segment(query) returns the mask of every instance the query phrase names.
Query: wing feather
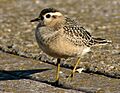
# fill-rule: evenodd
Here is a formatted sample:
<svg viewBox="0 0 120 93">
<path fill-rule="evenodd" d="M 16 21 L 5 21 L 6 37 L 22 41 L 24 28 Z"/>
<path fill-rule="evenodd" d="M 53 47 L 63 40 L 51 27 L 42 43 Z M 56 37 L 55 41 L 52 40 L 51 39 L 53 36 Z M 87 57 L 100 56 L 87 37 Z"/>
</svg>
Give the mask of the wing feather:
<svg viewBox="0 0 120 93">
<path fill-rule="evenodd" d="M 64 31 L 67 35 L 69 40 L 70 39 L 74 44 L 79 45 L 83 45 L 84 44 L 89 47 L 90 46 L 94 44 L 94 41 L 91 35 L 87 30 L 82 27 L 80 27 L 78 23 L 76 21 L 69 19 L 71 18 L 66 18 L 66 23 L 64 27 L 62 27 L 66 30 Z"/>
</svg>

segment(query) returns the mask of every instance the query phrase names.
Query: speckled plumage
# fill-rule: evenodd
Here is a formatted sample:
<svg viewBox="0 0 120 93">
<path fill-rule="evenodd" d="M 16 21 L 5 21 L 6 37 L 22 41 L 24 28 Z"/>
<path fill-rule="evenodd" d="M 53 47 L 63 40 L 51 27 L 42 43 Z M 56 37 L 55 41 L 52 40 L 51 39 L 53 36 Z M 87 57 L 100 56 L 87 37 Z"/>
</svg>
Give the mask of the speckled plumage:
<svg viewBox="0 0 120 93">
<path fill-rule="evenodd" d="M 80 57 L 89 51 L 92 46 L 104 44 L 110 43 L 110 41 L 104 39 L 98 38 L 93 37 L 91 34 L 82 27 L 76 21 L 71 19 L 72 18 L 64 17 L 64 15 L 62 13 L 55 9 L 51 8 L 47 8 L 42 10 L 39 16 L 40 17 L 31 21 L 31 22 L 35 21 L 39 21 L 39 23 L 35 31 L 36 41 L 37 39 L 38 44 L 43 51 L 47 54 L 53 57 L 60 58 L 76 57 Z M 74 74 L 77 65 L 76 65 L 73 71 Z M 78 63 L 79 62 L 75 63 L 78 64 Z"/>
<path fill-rule="evenodd" d="M 62 58 L 72 57 L 76 56 L 80 56 L 82 55 L 82 51 L 85 49 L 97 44 L 99 44 L 99 42 L 95 42 L 95 38 L 92 37 L 89 32 L 87 32 L 84 28 L 79 26 L 75 21 L 69 18 L 65 17 L 61 23 L 57 24 L 57 28 L 56 26 L 50 27 L 45 26 L 41 27 L 39 27 L 39 24 L 36 30 L 36 38 L 39 45 L 42 50 L 49 55 L 53 57 Z M 107 43 L 106 39 L 105 42 L 102 43 Z"/>
</svg>

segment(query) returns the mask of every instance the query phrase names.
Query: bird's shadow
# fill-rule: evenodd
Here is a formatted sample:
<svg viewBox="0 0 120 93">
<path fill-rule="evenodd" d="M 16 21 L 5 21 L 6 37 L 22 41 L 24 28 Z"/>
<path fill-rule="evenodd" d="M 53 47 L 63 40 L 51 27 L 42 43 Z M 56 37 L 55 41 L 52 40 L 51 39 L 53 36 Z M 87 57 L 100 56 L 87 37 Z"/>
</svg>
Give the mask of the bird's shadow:
<svg viewBox="0 0 120 93">
<path fill-rule="evenodd" d="M 38 69 L 24 70 L 14 70 L 12 71 L 0 70 L 0 81 L 12 80 L 16 80 L 27 79 L 35 81 L 44 83 L 57 87 L 67 89 L 71 89 L 79 91 L 82 91 L 88 93 L 94 93 L 89 91 L 91 91 L 91 89 L 78 88 L 78 89 L 72 87 L 72 86 L 64 84 L 65 83 L 60 83 L 56 85 L 55 83 L 42 78 L 39 78 L 39 79 L 35 77 L 33 77 L 33 74 L 38 73 L 40 73 L 46 71 L 51 70 L 51 68 L 41 68 L 43 69 Z"/>
<path fill-rule="evenodd" d="M 33 74 L 38 73 L 39 73 L 53 69 L 51 68 L 41 68 L 43 69 L 38 69 L 24 70 L 14 70 L 12 71 L 0 70 L 0 81 L 12 80 L 16 80 L 27 79 L 35 81 L 49 84 L 57 87 L 62 86 L 60 85 L 54 85 L 54 82 L 52 81 L 46 80 L 45 78 L 43 79 L 44 78 L 39 78 L 39 79 L 34 76 L 33 75 Z"/>
<path fill-rule="evenodd" d="M 38 69 L 24 70 L 14 70 L 12 71 L 0 70 L 0 81 L 9 80 L 13 80 L 26 79 L 32 79 L 32 74 L 39 73 L 49 70 L 51 70 L 51 68 L 41 68 L 43 69 Z"/>
</svg>

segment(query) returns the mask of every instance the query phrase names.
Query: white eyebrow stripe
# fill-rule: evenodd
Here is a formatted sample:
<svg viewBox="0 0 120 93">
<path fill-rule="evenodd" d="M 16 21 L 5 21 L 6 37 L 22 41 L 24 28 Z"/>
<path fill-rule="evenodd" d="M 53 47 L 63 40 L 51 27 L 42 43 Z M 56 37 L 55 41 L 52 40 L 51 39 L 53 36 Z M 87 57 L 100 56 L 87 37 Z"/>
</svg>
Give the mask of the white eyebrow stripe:
<svg viewBox="0 0 120 93">
<path fill-rule="evenodd" d="M 45 15 L 49 14 L 52 15 L 62 16 L 63 15 L 59 12 L 56 12 L 52 13 L 46 13 Z"/>
</svg>

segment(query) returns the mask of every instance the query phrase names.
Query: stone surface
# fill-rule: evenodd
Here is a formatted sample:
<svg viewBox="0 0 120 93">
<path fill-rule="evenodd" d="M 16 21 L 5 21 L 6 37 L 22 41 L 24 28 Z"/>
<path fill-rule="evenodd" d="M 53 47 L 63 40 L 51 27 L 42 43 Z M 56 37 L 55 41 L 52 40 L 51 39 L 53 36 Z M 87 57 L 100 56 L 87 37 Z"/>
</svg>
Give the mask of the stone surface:
<svg viewBox="0 0 120 93">
<path fill-rule="evenodd" d="M 72 89 L 67 89 L 59 87 L 51 86 L 49 82 L 47 82 L 46 76 L 47 74 L 50 75 L 49 71 L 50 73 L 53 68 L 53 66 L 48 64 L 46 64 L 42 62 L 33 60 L 20 57 L 13 55 L 0 52 L 0 84 L 0 93 L 74 93 L 81 92 L 79 93 L 84 93 L 86 92 L 82 92 Z M 43 74 L 39 77 L 37 77 L 37 74 Z M 45 72 L 47 73 L 44 73 Z"/>
<path fill-rule="evenodd" d="M 120 10 L 120 0 L 100 0 L 102 1 L 94 0 L 58 0 L 53 0 L 53 3 L 49 0 L 0 0 L 0 58 L 0 93 L 7 92 L 19 93 L 19 91 L 22 91 L 30 93 L 49 92 L 59 92 L 57 93 L 66 92 L 89 92 L 93 93 L 97 91 L 99 93 L 119 93 L 120 89 L 120 14 L 119 16 Z M 76 59 L 72 59 L 62 60 L 61 65 L 62 69 L 61 70 L 61 77 L 60 81 L 62 86 L 56 87 L 51 85 L 50 81 L 53 81 L 55 76 L 55 69 L 54 64 L 55 66 L 56 59 L 50 57 L 46 55 L 39 49 L 35 39 L 34 32 L 37 23 L 34 24 L 30 23 L 30 20 L 38 16 L 40 11 L 46 7 L 53 7 L 57 8 L 67 15 L 73 18 L 77 18 L 78 22 L 83 26 L 89 30 L 94 36 L 99 37 L 105 38 L 111 40 L 112 40 L 112 44 L 104 46 L 100 46 L 92 48 L 90 53 L 84 56 L 85 57 L 81 59 L 82 63 L 78 66 L 85 69 L 82 73 L 76 73 L 74 80 L 70 82 L 66 82 L 66 78 L 69 74 L 73 66 Z"/>
<path fill-rule="evenodd" d="M 109 78 L 105 76 L 95 74 L 81 73 L 76 73 L 74 78 L 73 81 L 66 81 L 66 77 L 70 74 L 70 69 L 65 68 L 61 68 L 60 79 L 60 86 L 57 87 L 52 85 L 53 80 L 54 82 L 55 76 L 55 66 L 39 61 L 37 61 L 27 58 L 20 57 L 15 55 L 8 54 L 1 52 L 0 53 L 0 89 L 1 93 L 4 93 L 8 92 L 13 93 L 20 93 L 18 92 L 27 93 L 54 93 L 52 92 L 59 93 L 81 93 L 96 93 L 94 92 L 103 93 L 119 93 L 120 89 L 120 84 L 119 79 Z"/>
</svg>

